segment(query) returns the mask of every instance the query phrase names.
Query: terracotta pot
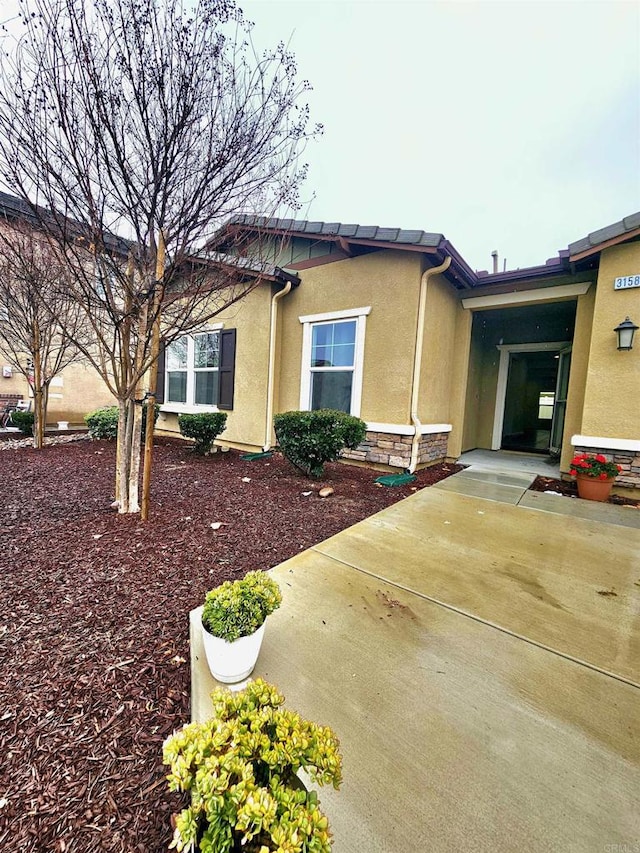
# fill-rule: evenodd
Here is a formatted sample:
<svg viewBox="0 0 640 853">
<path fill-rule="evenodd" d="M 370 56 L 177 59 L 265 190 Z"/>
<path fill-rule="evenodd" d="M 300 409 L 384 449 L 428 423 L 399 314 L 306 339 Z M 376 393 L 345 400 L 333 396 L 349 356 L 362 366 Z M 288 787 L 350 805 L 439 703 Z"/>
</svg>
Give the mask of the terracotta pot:
<svg viewBox="0 0 640 853">
<path fill-rule="evenodd" d="M 212 635 L 202 626 L 203 643 L 208 664 L 212 675 L 220 682 L 232 684 L 242 681 L 250 675 L 256 664 L 265 630 L 266 621 L 254 633 L 231 642 Z"/>
<path fill-rule="evenodd" d="M 577 473 L 576 476 L 578 492 L 579 497 L 583 499 L 602 502 L 606 502 L 610 496 L 615 477 L 612 477 L 605 480 L 591 477 L 585 474 Z"/>
</svg>

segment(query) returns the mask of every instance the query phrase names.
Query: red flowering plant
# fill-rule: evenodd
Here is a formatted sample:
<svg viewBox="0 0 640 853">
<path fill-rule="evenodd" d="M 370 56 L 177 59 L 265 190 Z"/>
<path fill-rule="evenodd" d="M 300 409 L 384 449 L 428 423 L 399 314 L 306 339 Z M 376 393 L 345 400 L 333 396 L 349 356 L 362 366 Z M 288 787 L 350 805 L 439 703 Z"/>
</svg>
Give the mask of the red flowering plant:
<svg viewBox="0 0 640 853">
<path fill-rule="evenodd" d="M 607 459 L 605 455 L 601 454 L 592 454 L 582 453 L 575 456 L 570 465 L 570 472 L 573 477 L 579 474 L 583 474 L 595 479 L 606 480 L 616 477 L 621 470 L 621 466 Z"/>
</svg>

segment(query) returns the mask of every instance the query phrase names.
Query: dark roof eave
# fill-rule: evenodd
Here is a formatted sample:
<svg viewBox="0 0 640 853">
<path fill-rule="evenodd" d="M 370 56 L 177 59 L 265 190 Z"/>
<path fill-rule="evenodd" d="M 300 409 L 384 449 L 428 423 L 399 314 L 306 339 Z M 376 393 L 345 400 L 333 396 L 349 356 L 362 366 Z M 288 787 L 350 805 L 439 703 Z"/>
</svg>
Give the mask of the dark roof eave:
<svg viewBox="0 0 640 853">
<path fill-rule="evenodd" d="M 300 285 L 300 279 L 297 274 L 272 264 L 262 263 L 256 263 L 253 259 L 216 252 L 201 252 L 193 256 L 193 260 L 232 270 L 243 276 L 251 277 L 282 284 L 290 283 L 295 286 Z"/>
<path fill-rule="evenodd" d="M 624 217 L 622 220 L 590 233 L 583 238 L 570 244 L 568 250 L 572 261 L 577 261 L 599 252 L 603 249 L 616 244 L 640 236 L 640 211 Z"/>
<path fill-rule="evenodd" d="M 483 287 L 495 284 L 523 282 L 528 280 L 549 278 L 570 272 L 570 260 L 566 251 L 561 251 L 559 256 L 548 261 L 543 265 L 495 273 L 489 273 L 477 276 L 477 286 Z"/>
</svg>

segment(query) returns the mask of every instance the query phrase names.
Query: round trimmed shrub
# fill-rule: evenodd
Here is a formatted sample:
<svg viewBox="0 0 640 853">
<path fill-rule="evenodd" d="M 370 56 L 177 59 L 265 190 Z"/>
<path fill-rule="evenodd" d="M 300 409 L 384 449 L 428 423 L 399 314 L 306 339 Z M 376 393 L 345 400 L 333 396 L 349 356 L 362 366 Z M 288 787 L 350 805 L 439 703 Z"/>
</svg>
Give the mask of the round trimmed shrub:
<svg viewBox="0 0 640 853">
<path fill-rule="evenodd" d="M 87 425 L 90 438 L 98 440 L 98 439 L 115 440 L 117 436 L 118 420 L 118 406 L 108 406 L 102 407 L 86 415 L 83 419 Z"/>
<path fill-rule="evenodd" d="M 11 413 L 11 422 L 19 429 L 21 433 L 27 436 L 33 436 L 34 416 L 34 412 L 16 410 Z"/>
<path fill-rule="evenodd" d="M 93 412 L 86 415 L 84 420 L 88 427 L 89 436 L 93 439 L 115 440 L 117 438 L 118 424 L 118 413 L 119 411 L 117 406 L 106 406 L 98 409 Z M 146 424 L 147 406 L 143 406 L 141 429 L 144 437 L 146 429 Z M 156 423 L 160 413 L 160 406 L 156 403 L 154 415 L 154 424 Z"/>
<path fill-rule="evenodd" d="M 309 476 L 316 478 L 322 477 L 325 463 L 337 460 L 341 451 L 346 448 L 353 449 L 366 438 L 366 423 L 360 419 L 340 411 L 325 409 L 313 411 L 292 411 L 279 414 L 274 417 L 274 427 L 279 446 L 286 458 L 296 467 Z"/>
<path fill-rule="evenodd" d="M 194 452 L 203 455 L 210 453 L 213 443 L 226 426 L 227 412 L 204 412 L 196 414 L 182 414 L 178 416 L 178 422 L 181 434 L 186 437 L 194 439 L 195 443 Z"/>
</svg>

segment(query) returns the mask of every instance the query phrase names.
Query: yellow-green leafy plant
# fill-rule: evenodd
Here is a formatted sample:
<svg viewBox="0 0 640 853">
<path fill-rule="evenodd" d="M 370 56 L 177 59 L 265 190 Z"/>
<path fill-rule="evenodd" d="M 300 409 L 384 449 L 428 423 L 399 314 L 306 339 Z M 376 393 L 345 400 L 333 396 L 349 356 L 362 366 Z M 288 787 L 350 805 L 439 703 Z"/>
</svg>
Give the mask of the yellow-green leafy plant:
<svg viewBox="0 0 640 853">
<path fill-rule="evenodd" d="M 316 792 L 304 790 L 296 774 L 302 768 L 320 785 L 330 784 L 338 789 L 342 778 L 339 741 L 331 729 L 302 719 L 297 713 L 283 709 L 284 698 L 274 686 L 258 679 L 236 694 L 219 688 L 212 693 L 214 716 L 208 722 L 187 724 L 164 743 L 163 762 L 171 767 L 168 777 L 170 790 L 188 792 L 191 804 L 176 817 L 172 847 L 179 851 L 198 850 L 202 853 L 331 853 L 331 839 L 326 816 L 320 811 Z"/>
<path fill-rule="evenodd" d="M 282 598 L 279 586 L 269 575 L 262 571 L 249 571 L 244 578 L 234 581 L 227 581 L 206 594 L 202 618 L 202 624 L 209 633 L 230 642 L 253 633 L 261 626 L 267 617 L 280 606 Z"/>
</svg>

